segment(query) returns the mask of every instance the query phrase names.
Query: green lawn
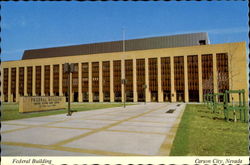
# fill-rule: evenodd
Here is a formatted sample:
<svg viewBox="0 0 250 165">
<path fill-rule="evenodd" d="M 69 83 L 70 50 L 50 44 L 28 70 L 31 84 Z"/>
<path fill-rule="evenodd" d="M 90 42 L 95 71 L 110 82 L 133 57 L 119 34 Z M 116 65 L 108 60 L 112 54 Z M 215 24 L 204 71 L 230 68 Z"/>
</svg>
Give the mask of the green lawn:
<svg viewBox="0 0 250 165">
<path fill-rule="evenodd" d="M 192 156 L 249 156 L 248 147 L 249 142 L 248 135 L 248 123 L 243 123 L 239 121 L 235 123 L 231 121 L 227 123 L 224 119 L 223 113 L 218 114 L 214 114 L 204 105 L 190 104 L 189 106 L 188 104 L 184 113 L 175 138 L 170 155 L 173 156 L 183 156 L 187 155 Z"/>
<path fill-rule="evenodd" d="M 57 110 L 40 112 L 26 113 L 19 113 L 18 108 L 18 104 L 14 103 L 3 103 L 1 109 L 2 116 L 1 117 L 1 121 L 12 120 L 18 119 L 35 117 L 52 115 L 59 114 L 67 114 L 67 109 L 63 110 Z M 121 103 L 108 103 L 100 104 L 102 103 L 90 104 L 85 103 L 81 104 L 78 104 L 80 103 L 74 104 L 75 103 L 71 104 L 71 108 L 72 110 L 83 111 L 94 110 L 106 108 L 117 107 L 123 106 L 123 104 Z M 131 104 L 126 104 L 129 105 L 133 105 Z"/>
</svg>

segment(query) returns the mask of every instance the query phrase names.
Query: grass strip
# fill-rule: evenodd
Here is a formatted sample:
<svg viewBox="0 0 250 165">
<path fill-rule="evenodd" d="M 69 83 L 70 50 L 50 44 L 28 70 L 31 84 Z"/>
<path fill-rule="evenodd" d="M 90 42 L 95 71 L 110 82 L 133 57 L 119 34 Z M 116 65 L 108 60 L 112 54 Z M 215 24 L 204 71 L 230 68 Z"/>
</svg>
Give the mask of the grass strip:
<svg viewBox="0 0 250 165">
<path fill-rule="evenodd" d="M 219 113 L 214 113 L 204 105 L 196 104 L 189 104 L 187 106 L 178 129 L 175 140 L 174 140 L 170 155 L 173 156 L 249 156 L 248 147 L 248 123 L 242 123 L 239 119 L 236 123 L 232 121 L 228 122 L 224 121 L 224 115 L 222 111 Z M 239 112 L 235 115 L 239 116 Z"/>
<path fill-rule="evenodd" d="M 19 113 L 19 108 L 17 103 L 3 103 L 1 109 L 1 121 L 13 120 L 18 119 L 29 118 L 36 117 L 53 115 L 60 114 L 67 114 L 67 108 L 65 109 L 61 110 L 56 110 L 46 111 L 27 113 Z M 95 110 L 107 108 L 118 107 L 120 107 L 124 105 L 121 103 L 102 103 L 104 104 L 98 103 L 93 103 L 89 104 L 85 103 L 82 104 L 78 103 L 74 103 L 70 105 L 72 110 L 77 110 L 78 112 L 83 111 Z M 133 104 L 126 104 L 129 105 L 135 105 Z M 66 106 L 67 107 L 67 104 Z"/>
</svg>

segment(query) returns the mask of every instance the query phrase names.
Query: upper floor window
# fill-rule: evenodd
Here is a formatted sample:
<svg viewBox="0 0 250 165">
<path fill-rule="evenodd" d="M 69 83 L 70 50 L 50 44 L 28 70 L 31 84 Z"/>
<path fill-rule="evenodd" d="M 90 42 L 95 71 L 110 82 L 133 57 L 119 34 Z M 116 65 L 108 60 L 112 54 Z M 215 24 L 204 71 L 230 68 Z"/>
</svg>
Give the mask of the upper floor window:
<svg viewBox="0 0 250 165">
<path fill-rule="evenodd" d="M 206 45 L 206 40 L 199 40 L 199 44 L 202 45 Z"/>
</svg>

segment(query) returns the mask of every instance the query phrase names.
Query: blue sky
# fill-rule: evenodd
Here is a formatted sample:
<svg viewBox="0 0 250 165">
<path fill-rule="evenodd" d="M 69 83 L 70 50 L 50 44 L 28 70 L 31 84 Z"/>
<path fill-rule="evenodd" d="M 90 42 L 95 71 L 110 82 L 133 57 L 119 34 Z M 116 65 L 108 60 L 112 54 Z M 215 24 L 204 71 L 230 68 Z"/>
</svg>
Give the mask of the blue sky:
<svg viewBox="0 0 250 165">
<path fill-rule="evenodd" d="M 2 61 L 16 60 L 20 60 L 24 50 L 42 48 L 80 44 L 118 40 L 122 40 L 122 29 L 126 28 L 126 39 L 140 38 L 164 35 L 199 32 L 208 32 L 211 44 L 246 41 L 248 44 L 248 12 L 247 1 L 243 2 L 226 1 L 222 2 L 82 2 L 1 2 L 2 6 L 1 13 L 2 17 L 1 26 L 2 30 L 1 34 L 2 38 L 1 46 L 2 50 L 1 57 Z"/>
</svg>

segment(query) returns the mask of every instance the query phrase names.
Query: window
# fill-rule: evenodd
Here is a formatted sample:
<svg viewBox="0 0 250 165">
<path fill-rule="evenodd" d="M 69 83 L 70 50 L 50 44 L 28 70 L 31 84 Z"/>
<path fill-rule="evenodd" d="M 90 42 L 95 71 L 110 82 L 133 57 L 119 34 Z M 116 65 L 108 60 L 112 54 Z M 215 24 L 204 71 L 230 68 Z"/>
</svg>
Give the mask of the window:
<svg viewBox="0 0 250 165">
<path fill-rule="evenodd" d="M 92 62 L 92 92 L 99 92 L 99 62 Z"/>
<path fill-rule="evenodd" d="M 33 69 L 32 71 L 33 68 L 31 67 L 27 67 L 27 93 L 28 95 L 32 95 L 32 78 L 33 74 L 32 76 Z"/>
<path fill-rule="evenodd" d="M 110 63 L 109 61 L 105 61 L 104 63 L 103 61 L 103 69 L 102 67 L 103 71 L 103 92 L 109 93 L 110 91 Z"/>
<path fill-rule="evenodd" d="M 59 93 L 59 65 L 53 65 L 53 92 L 55 93 Z"/>
<path fill-rule="evenodd" d="M 36 84 L 35 82 L 36 88 L 36 94 L 39 95 L 40 95 L 41 91 L 41 66 L 37 66 L 35 67 L 36 71 Z"/>
<path fill-rule="evenodd" d="M 213 93 L 213 84 L 214 86 L 213 81 L 213 58 L 212 54 L 206 54 L 202 55 L 202 81 L 203 95 L 207 94 L 208 93 Z"/>
<path fill-rule="evenodd" d="M 14 94 L 15 94 L 16 88 L 16 68 L 11 68 L 11 93 Z"/>
<path fill-rule="evenodd" d="M 73 66 L 74 64 L 73 68 L 74 66 L 74 72 L 72 74 L 72 92 L 78 92 L 78 63 L 74 63 Z"/>
<path fill-rule="evenodd" d="M 184 92 L 185 88 L 184 83 L 184 57 L 182 56 L 178 56 L 180 57 L 174 57 L 174 76 L 175 84 L 176 96 L 176 100 L 179 101 L 184 101 Z"/>
<path fill-rule="evenodd" d="M 120 60 L 118 61 L 114 61 L 113 64 L 113 72 L 114 76 L 113 80 L 114 88 L 114 92 L 120 92 L 121 90 L 121 62 Z"/>
<path fill-rule="evenodd" d="M 8 76 L 9 76 L 8 72 L 8 68 L 4 68 L 4 80 L 3 84 L 4 88 L 3 91 L 6 96 L 8 93 Z"/>
<path fill-rule="evenodd" d="M 224 92 L 224 91 L 229 89 L 229 79 L 228 62 L 228 54 L 226 53 L 218 53 L 217 55 L 216 53 L 217 61 L 217 74 L 218 91 L 220 92 Z"/>
<path fill-rule="evenodd" d="M 89 72 L 88 67 L 89 67 L 88 63 L 82 63 L 82 92 L 87 93 L 88 91 L 88 78 L 89 80 L 88 76 L 89 78 Z"/>
<path fill-rule="evenodd" d="M 206 40 L 199 40 L 199 44 L 202 45 L 206 45 Z"/>
<path fill-rule="evenodd" d="M 162 85 L 163 91 L 171 91 L 171 74 L 170 61 L 170 57 L 162 57 L 161 60 L 161 73 Z"/>
<path fill-rule="evenodd" d="M 150 91 L 158 91 L 158 79 L 157 64 L 157 58 L 149 58 L 148 62 L 149 62 L 149 87 Z"/>
</svg>

